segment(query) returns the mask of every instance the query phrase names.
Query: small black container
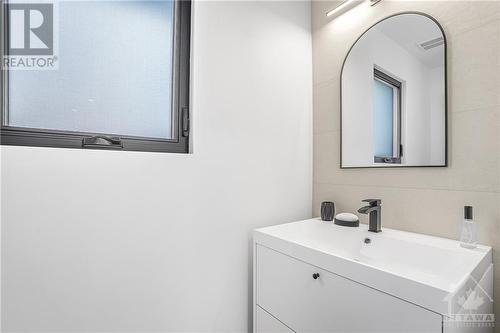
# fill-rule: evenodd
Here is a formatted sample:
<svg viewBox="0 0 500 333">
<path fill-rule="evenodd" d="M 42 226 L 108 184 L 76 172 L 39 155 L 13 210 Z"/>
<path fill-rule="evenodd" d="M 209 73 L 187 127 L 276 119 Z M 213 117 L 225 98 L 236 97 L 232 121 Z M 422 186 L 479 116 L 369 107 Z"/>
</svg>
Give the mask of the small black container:
<svg viewBox="0 0 500 333">
<path fill-rule="evenodd" d="M 333 221 L 333 219 L 335 215 L 335 203 L 326 201 L 321 203 L 321 219 L 324 221 Z"/>
</svg>

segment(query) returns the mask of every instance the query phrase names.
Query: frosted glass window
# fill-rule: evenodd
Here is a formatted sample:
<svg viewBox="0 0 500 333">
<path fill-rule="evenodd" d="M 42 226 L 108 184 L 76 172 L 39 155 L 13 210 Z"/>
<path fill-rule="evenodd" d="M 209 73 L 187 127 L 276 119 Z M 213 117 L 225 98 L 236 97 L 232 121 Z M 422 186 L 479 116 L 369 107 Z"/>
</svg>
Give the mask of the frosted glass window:
<svg viewBox="0 0 500 333">
<path fill-rule="evenodd" d="M 376 79 L 374 79 L 373 114 L 374 155 L 380 157 L 393 157 L 394 137 L 394 90 L 391 86 Z"/>
<path fill-rule="evenodd" d="M 8 78 L 9 88 L 8 126 L 31 128 L 168 139 L 173 137 L 172 87 L 174 48 L 174 1 L 64 1 L 58 3 L 58 18 L 59 70 L 10 71 Z"/>
</svg>

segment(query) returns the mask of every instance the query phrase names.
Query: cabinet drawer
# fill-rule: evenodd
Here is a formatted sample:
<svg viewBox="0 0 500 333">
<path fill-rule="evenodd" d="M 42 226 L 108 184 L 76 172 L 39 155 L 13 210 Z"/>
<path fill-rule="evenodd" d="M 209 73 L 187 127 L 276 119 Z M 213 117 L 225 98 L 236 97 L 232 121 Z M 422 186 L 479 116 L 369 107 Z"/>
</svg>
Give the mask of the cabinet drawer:
<svg viewBox="0 0 500 333">
<path fill-rule="evenodd" d="M 257 244 L 256 249 L 256 303 L 271 314 L 296 332 L 427 332 L 441 332 L 442 326 L 442 316 L 435 313 L 389 295 L 334 274 Z M 320 274 L 317 278 L 313 279 L 313 274 Z"/>
</svg>

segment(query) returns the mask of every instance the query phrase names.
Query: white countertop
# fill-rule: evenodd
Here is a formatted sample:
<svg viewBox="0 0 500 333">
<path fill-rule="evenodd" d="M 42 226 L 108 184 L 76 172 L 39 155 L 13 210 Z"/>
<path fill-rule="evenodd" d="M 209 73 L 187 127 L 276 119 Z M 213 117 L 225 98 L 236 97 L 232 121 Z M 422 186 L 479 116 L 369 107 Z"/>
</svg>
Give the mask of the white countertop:
<svg viewBox="0 0 500 333">
<path fill-rule="evenodd" d="M 257 229 L 254 233 L 255 242 L 363 284 L 443 314 L 448 310 L 447 300 L 462 289 L 469 288 L 471 280 L 478 281 L 491 269 L 492 256 L 490 246 L 480 246 L 474 249 L 463 248 L 458 241 L 425 235 L 384 228 L 380 233 L 369 232 L 367 226 L 363 224 L 356 228 L 338 226 L 331 222 L 324 222 L 318 218 Z M 370 238 L 370 244 L 365 244 L 365 238 Z"/>
</svg>

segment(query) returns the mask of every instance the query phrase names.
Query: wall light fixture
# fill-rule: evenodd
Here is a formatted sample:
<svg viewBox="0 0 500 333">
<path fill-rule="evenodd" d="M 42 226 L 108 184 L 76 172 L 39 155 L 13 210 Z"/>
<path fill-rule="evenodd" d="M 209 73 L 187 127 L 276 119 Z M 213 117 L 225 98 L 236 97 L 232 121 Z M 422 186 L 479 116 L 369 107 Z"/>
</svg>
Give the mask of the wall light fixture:
<svg viewBox="0 0 500 333">
<path fill-rule="evenodd" d="M 342 2 L 334 8 L 327 12 L 326 15 L 328 17 L 335 17 L 339 16 L 360 4 L 364 2 L 366 0 L 345 0 Z M 380 2 L 382 0 L 370 0 L 370 5 L 373 6 Z"/>
</svg>

